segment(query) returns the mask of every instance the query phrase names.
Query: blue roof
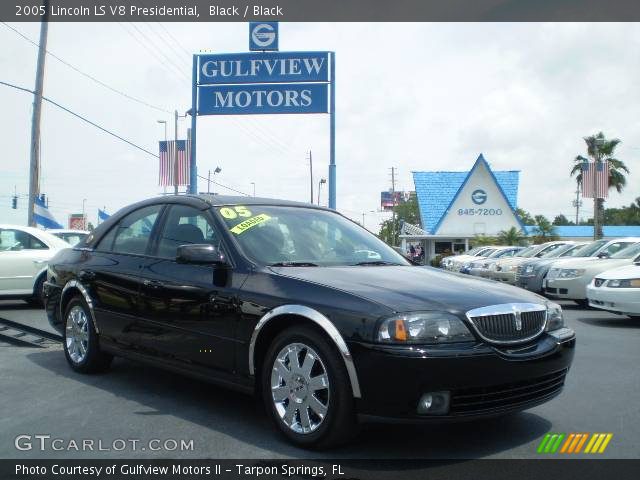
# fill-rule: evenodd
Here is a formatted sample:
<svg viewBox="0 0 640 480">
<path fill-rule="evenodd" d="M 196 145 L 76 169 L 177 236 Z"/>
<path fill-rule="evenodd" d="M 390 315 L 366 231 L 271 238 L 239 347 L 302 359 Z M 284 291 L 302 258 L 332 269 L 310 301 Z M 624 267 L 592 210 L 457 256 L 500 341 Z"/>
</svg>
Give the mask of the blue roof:
<svg viewBox="0 0 640 480">
<path fill-rule="evenodd" d="M 474 168 L 481 162 L 485 162 L 496 179 L 498 186 L 514 211 L 517 207 L 517 199 L 519 179 L 519 171 L 492 171 L 481 153 L 473 167 L 469 172 L 436 171 L 432 172 L 412 172 L 416 191 L 416 195 L 420 211 L 422 225 L 423 229 L 433 234 L 468 177 L 470 176 Z"/>
<path fill-rule="evenodd" d="M 593 238 L 593 227 L 587 225 L 555 226 L 555 233 L 562 238 L 579 238 L 577 237 Z M 603 235 L 606 237 L 640 237 L 640 226 L 603 226 Z M 534 235 L 535 226 L 525 226 L 525 232 L 529 235 Z"/>
</svg>

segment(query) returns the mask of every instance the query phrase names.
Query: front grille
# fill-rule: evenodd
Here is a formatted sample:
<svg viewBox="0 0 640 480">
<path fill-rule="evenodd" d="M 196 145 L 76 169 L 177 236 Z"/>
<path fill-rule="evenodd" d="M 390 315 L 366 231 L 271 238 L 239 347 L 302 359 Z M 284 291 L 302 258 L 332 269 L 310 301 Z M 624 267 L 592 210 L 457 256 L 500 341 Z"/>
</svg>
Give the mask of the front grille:
<svg viewBox="0 0 640 480">
<path fill-rule="evenodd" d="M 488 413 L 495 411 L 507 410 L 546 399 L 552 397 L 560 391 L 564 385 L 567 369 L 533 379 L 487 387 L 481 387 L 457 390 L 452 392 L 450 412 L 454 415 L 470 415 Z"/>
<path fill-rule="evenodd" d="M 605 280 L 600 278 L 595 278 L 594 282 L 595 286 L 596 287 L 600 287 L 604 284 Z"/>
<path fill-rule="evenodd" d="M 542 332 L 545 326 L 546 316 L 546 309 L 543 305 L 531 304 L 504 304 L 472 310 L 466 314 L 480 336 L 489 341 L 499 343 L 512 343 L 530 340 Z"/>
</svg>

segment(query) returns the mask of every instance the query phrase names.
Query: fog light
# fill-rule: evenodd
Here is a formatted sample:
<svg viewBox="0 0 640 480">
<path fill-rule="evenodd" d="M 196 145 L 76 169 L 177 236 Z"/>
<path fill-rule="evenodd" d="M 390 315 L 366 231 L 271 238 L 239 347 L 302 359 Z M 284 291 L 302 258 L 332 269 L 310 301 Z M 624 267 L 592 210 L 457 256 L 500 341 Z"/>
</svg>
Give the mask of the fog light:
<svg viewBox="0 0 640 480">
<path fill-rule="evenodd" d="M 417 409 L 417 413 L 421 415 L 443 415 L 449 412 L 449 392 L 446 391 L 442 392 L 429 392 L 422 395 L 418 403 Z"/>
</svg>

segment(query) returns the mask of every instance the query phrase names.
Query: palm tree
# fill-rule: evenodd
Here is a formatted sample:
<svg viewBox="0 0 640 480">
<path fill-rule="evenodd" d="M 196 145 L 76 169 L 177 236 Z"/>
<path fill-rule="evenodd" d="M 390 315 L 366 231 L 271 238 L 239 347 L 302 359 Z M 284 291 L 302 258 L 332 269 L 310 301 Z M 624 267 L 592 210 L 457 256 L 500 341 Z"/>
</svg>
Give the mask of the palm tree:
<svg viewBox="0 0 640 480">
<path fill-rule="evenodd" d="M 601 131 L 597 134 L 583 138 L 587 146 L 587 151 L 588 159 L 578 154 L 574 160 L 574 164 L 569 175 L 575 176 L 578 184 L 582 186 L 582 165 L 590 158 L 597 162 L 608 161 L 609 191 L 613 188 L 620 194 L 626 184 L 626 174 L 630 173 L 625 163 L 614 156 L 616 147 L 621 143 L 621 140 L 616 138 L 608 140 Z M 602 221 L 604 217 L 604 199 L 598 199 L 594 202 L 595 206 L 594 218 L 598 219 L 598 228 L 595 234 L 597 238 L 602 238 Z"/>
<path fill-rule="evenodd" d="M 542 243 L 553 240 L 557 240 L 559 238 L 556 232 L 555 227 L 545 216 L 541 215 L 535 215 L 535 226 L 533 230 L 534 236 L 534 243 Z"/>
<path fill-rule="evenodd" d="M 524 237 L 521 230 L 519 230 L 515 227 L 512 227 L 508 230 L 503 230 L 499 232 L 497 240 L 500 244 L 507 245 L 517 245 L 521 242 Z"/>
</svg>

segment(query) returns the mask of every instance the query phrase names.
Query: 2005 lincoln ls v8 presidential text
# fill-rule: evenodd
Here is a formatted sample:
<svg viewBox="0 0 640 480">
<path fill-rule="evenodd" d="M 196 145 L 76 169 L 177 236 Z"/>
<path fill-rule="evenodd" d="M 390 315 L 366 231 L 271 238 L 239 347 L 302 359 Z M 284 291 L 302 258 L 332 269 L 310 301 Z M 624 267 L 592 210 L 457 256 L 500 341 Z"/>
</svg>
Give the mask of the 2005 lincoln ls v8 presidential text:
<svg viewBox="0 0 640 480">
<path fill-rule="evenodd" d="M 46 285 L 47 311 L 51 324 L 64 335 L 64 350 L 70 366 L 79 373 L 105 370 L 114 355 L 149 362 L 168 369 L 260 395 L 279 429 L 294 443 L 308 447 L 326 447 L 346 441 L 354 431 L 358 420 L 422 421 L 481 417 L 522 410 L 549 400 L 561 391 L 574 354 L 575 332 L 564 326 L 561 307 L 539 296 L 511 286 L 415 266 L 363 228 L 334 211 L 302 203 L 242 197 L 186 196 L 152 198 L 119 211 L 76 247 L 60 252 L 50 263 Z"/>
</svg>

